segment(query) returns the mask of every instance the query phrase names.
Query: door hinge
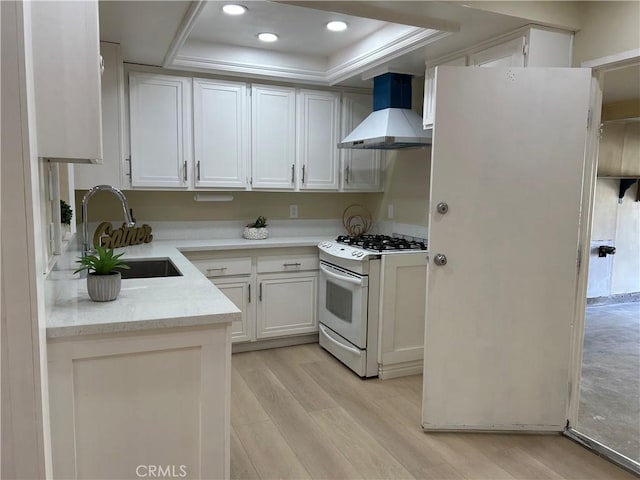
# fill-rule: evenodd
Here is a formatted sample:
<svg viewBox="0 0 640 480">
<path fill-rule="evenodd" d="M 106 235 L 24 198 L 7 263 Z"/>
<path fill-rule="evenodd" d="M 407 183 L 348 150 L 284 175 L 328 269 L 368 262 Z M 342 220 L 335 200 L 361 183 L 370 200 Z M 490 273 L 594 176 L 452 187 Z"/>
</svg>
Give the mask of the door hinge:
<svg viewBox="0 0 640 480">
<path fill-rule="evenodd" d="M 526 38 L 523 40 L 522 51 L 523 56 L 527 56 L 528 54 L 528 43 L 526 39 Z"/>
<path fill-rule="evenodd" d="M 588 110 L 587 121 L 587 129 L 589 129 L 591 128 L 592 120 L 592 110 L 590 109 Z"/>
<path fill-rule="evenodd" d="M 577 266 L 577 270 L 578 274 L 580 272 L 581 264 L 582 259 L 581 258 L 582 253 L 581 252 L 581 247 L 578 248 L 577 257 L 577 263 L 576 261 Z"/>
</svg>

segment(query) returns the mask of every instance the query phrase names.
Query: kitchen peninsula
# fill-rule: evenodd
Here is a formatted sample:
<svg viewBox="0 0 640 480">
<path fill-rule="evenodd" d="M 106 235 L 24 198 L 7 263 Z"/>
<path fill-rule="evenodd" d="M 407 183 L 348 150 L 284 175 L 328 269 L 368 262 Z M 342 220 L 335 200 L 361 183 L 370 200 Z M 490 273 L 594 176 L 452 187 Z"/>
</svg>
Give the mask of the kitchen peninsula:
<svg viewBox="0 0 640 480">
<path fill-rule="evenodd" d="M 53 464 L 55 478 L 103 477 L 131 479 L 139 465 L 182 466 L 187 478 L 224 478 L 229 476 L 229 437 L 231 337 L 232 325 L 242 318 L 239 309 L 181 253 L 220 250 L 248 250 L 272 251 L 284 247 L 314 247 L 321 238 L 317 236 L 273 238 L 259 242 L 233 238 L 206 240 L 164 240 L 126 248 L 123 260 L 168 259 L 182 276 L 123 280 L 121 293 L 116 301 L 101 303 L 89 301 L 85 280 L 73 274 L 79 252 L 72 248 L 61 256 L 46 282 L 47 335 Z"/>
</svg>

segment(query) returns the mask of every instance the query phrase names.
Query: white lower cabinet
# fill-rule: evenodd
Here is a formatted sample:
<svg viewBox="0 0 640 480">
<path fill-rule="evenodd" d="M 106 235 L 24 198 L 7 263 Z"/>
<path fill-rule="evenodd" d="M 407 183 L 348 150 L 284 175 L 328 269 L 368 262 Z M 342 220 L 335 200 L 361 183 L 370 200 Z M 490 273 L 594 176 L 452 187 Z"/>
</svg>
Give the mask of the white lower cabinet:
<svg viewBox="0 0 640 480">
<path fill-rule="evenodd" d="M 428 255 L 420 253 L 403 253 L 405 254 L 382 255 L 382 271 L 384 272 L 380 288 L 380 348 L 378 353 L 379 377 L 383 379 L 421 373 L 423 368 L 427 270 L 428 266 Z"/>
<path fill-rule="evenodd" d="M 225 294 L 242 311 L 242 319 L 232 323 L 232 343 L 242 343 L 316 333 L 318 329 L 317 312 L 318 253 L 316 247 L 302 247 L 295 249 L 271 248 L 258 251 L 249 256 L 237 257 L 237 252 L 231 251 L 185 252 L 185 256 Z"/>
<path fill-rule="evenodd" d="M 257 339 L 289 335 L 318 332 L 317 316 L 317 288 L 318 276 L 317 272 L 305 272 L 301 273 L 286 273 L 264 274 L 258 275 Z"/>
<path fill-rule="evenodd" d="M 252 282 L 250 277 L 232 277 L 228 278 L 223 278 L 211 279 L 218 289 L 222 292 L 242 311 L 242 319 L 232 323 L 232 342 L 238 342 L 250 341 L 256 337 L 253 331 L 251 319 L 255 317 L 255 304 L 252 300 Z"/>
<path fill-rule="evenodd" d="M 173 468 L 176 476 L 188 478 L 229 478 L 230 472 L 230 377 L 231 373 L 229 323 L 206 326 L 150 330 L 134 332 L 48 339 L 47 345 L 52 462 L 51 478 L 60 479 L 91 478 L 126 479 L 148 477 L 151 467 Z"/>
</svg>

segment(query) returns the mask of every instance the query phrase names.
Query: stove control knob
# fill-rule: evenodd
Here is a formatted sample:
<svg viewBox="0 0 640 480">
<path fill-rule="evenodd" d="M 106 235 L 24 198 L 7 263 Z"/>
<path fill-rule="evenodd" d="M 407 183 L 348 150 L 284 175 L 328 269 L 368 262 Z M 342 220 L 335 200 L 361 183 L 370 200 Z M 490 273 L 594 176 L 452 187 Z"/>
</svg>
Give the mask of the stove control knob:
<svg viewBox="0 0 640 480">
<path fill-rule="evenodd" d="M 434 263 L 439 266 L 443 266 L 447 264 L 447 257 L 443 254 L 436 254 L 434 258 Z"/>
<path fill-rule="evenodd" d="M 358 256 L 361 257 L 365 256 L 364 255 L 364 253 L 363 252 L 359 252 Z"/>
</svg>

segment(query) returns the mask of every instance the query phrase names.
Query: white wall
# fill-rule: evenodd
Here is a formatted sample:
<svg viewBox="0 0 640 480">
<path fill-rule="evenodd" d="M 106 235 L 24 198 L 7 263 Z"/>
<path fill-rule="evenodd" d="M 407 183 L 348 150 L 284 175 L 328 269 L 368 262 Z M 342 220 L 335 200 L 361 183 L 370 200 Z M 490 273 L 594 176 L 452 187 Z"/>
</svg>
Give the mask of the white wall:
<svg viewBox="0 0 640 480">
<path fill-rule="evenodd" d="M 619 180 L 608 178 L 597 178 L 592 234 L 589 273 L 589 278 L 587 298 L 606 297 L 640 292 L 640 202 L 635 201 L 637 185 L 632 186 L 626 193 L 622 204 L 618 203 Z M 601 245 L 608 245 L 615 246 L 616 254 L 604 258 L 598 257 L 597 248 Z"/>
<path fill-rule="evenodd" d="M 48 404 L 46 366 L 46 343 L 44 309 L 44 279 L 42 272 L 47 268 L 41 224 L 43 203 L 39 172 L 41 166 L 37 158 L 34 114 L 28 3 L 3 1 L 1 5 L 2 17 L 2 155 L 1 176 L 2 218 L 4 227 L 2 231 L 2 362 L 2 478 L 45 478 L 50 464 L 48 433 Z"/>
<path fill-rule="evenodd" d="M 579 5 L 579 29 L 576 33 L 574 43 L 573 65 L 578 66 L 585 61 L 596 59 L 634 49 L 640 49 L 640 1 L 603 1 L 595 2 L 581 1 Z"/>
</svg>

